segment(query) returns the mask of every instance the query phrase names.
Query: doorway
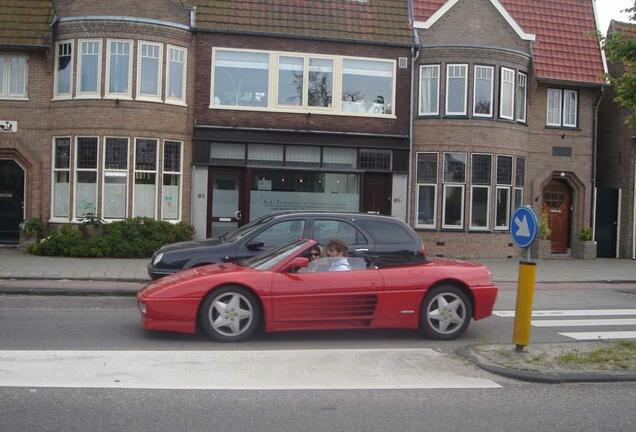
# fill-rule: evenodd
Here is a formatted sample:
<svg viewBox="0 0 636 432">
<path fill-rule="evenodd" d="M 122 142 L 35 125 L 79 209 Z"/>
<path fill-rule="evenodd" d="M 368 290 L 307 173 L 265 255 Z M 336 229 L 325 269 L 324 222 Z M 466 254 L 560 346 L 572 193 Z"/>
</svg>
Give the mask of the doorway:
<svg viewBox="0 0 636 432">
<path fill-rule="evenodd" d="M 601 189 L 597 189 L 596 208 L 596 224 L 595 231 L 597 243 L 597 256 L 604 258 L 616 258 L 617 231 L 618 227 L 618 207 L 619 189 Z"/>
<path fill-rule="evenodd" d="M 392 176 L 390 173 L 386 174 L 382 173 L 366 173 L 363 175 L 362 204 L 362 212 L 372 212 L 384 215 L 391 215 L 392 205 Z"/>
<path fill-rule="evenodd" d="M 244 169 L 219 169 L 210 166 L 208 176 L 208 206 L 207 237 L 219 237 L 226 233 L 232 231 L 246 223 L 248 219 L 245 209 L 245 185 L 246 177 Z"/>
<path fill-rule="evenodd" d="M 565 181 L 558 179 L 554 179 L 543 189 L 543 212 L 548 214 L 548 223 L 551 230 L 551 253 L 566 253 L 570 246 L 572 202 L 572 191 L 569 185 Z"/>
<path fill-rule="evenodd" d="M 19 224 L 24 220 L 24 189 L 25 173 L 22 167 L 18 163 L 13 160 L 0 160 L 0 243 L 13 244 L 19 243 Z"/>
</svg>

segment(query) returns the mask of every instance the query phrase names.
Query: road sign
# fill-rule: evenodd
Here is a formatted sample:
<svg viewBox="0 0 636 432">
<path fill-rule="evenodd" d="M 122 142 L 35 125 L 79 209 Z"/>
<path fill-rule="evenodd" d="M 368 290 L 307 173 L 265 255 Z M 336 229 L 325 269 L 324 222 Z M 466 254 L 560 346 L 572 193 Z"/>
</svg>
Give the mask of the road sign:
<svg viewBox="0 0 636 432">
<path fill-rule="evenodd" d="M 513 241 L 519 248 L 527 248 L 533 243 L 537 235 L 538 229 L 538 221 L 534 212 L 530 206 L 524 206 L 517 209 L 512 216 L 512 223 L 511 232 Z"/>
</svg>

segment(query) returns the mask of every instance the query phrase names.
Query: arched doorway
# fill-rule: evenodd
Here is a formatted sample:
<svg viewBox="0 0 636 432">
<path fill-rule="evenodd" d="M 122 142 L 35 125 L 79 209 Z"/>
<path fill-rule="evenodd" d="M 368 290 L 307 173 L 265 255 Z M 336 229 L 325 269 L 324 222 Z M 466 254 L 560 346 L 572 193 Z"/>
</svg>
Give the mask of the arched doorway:
<svg viewBox="0 0 636 432">
<path fill-rule="evenodd" d="M 0 159 L 0 243 L 19 243 L 19 224 L 24 220 L 24 192 L 25 174 L 24 170 L 16 161 Z"/>
<path fill-rule="evenodd" d="M 572 197 L 572 190 L 565 180 L 553 179 L 543 188 L 543 212 L 547 213 L 549 226 L 551 230 L 551 253 L 566 253 L 570 245 L 570 238 L 572 217 L 571 213 Z"/>
</svg>

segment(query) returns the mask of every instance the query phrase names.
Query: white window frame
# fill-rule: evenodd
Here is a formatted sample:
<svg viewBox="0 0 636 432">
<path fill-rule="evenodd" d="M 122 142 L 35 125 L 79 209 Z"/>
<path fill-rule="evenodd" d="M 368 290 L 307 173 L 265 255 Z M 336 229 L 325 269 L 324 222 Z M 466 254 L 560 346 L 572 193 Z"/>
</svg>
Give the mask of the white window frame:
<svg viewBox="0 0 636 432">
<path fill-rule="evenodd" d="M 473 117 L 489 118 L 493 118 L 494 108 L 494 89 L 495 69 L 493 66 L 479 65 L 474 65 L 473 86 Z M 487 114 L 481 114 L 476 112 L 477 78 L 477 70 L 478 68 L 491 70 L 490 89 L 490 112 Z"/>
<path fill-rule="evenodd" d="M 521 198 L 520 205 L 523 206 L 524 192 L 524 188 L 522 187 L 518 187 L 518 186 L 514 188 L 515 194 L 516 196 L 516 191 L 521 191 Z M 514 196 L 512 202 L 514 205 Z M 516 210 L 515 208 L 514 210 Z"/>
<path fill-rule="evenodd" d="M 469 231 L 490 231 L 491 221 L 491 199 L 493 171 L 493 165 L 495 165 L 495 156 L 490 153 L 471 153 L 471 168 L 470 172 L 471 186 L 470 205 L 469 214 Z M 475 226 L 472 224 L 473 206 L 473 193 L 475 188 L 482 188 L 487 189 L 487 219 L 486 226 Z M 482 184 L 473 184 L 473 179 L 472 172 L 474 155 L 489 156 L 491 161 L 490 172 L 490 182 L 488 185 Z"/>
<path fill-rule="evenodd" d="M 551 88 L 546 89 L 546 125 L 552 127 L 561 127 L 562 118 L 563 114 L 563 94 L 561 89 Z M 550 93 L 554 92 L 559 95 L 559 113 L 558 111 L 559 122 L 555 123 L 550 121 Z"/>
<path fill-rule="evenodd" d="M 179 153 L 180 157 L 179 164 L 179 172 L 169 171 L 164 171 L 164 164 L 162 163 L 161 170 L 161 219 L 168 222 L 175 223 L 181 222 L 182 218 L 183 198 L 183 166 L 184 144 L 184 140 L 170 139 L 163 139 L 161 148 L 162 156 L 161 160 L 163 161 L 165 157 L 165 142 L 172 142 L 179 143 Z M 177 175 L 179 178 L 179 196 L 178 219 L 165 219 L 163 213 L 163 176 L 166 175 Z"/>
<path fill-rule="evenodd" d="M 73 77 L 74 71 L 75 49 L 75 42 L 73 39 L 69 39 L 56 42 L 55 49 L 54 72 L 54 85 L 53 100 L 66 100 L 73 99 L 73 93 L 74 81 Z M 70 76 L 69 83 L 69 93 L 58 93 L 58 76 L 59 56 L 60 46 L 64 44 L 70 44 L 71 46 Z"/>
<path fill-rule="evenodd" d="M 444 152 L 442 158 L 442 165 L 441 170 L 443 189 L 442 214 L 442 229 L 464 229 L 465 221 L 465 191 L 468 167 L 468 154 L 465 152 Z M 461 210 L 461 221 L 460 225 L 448 225 L 445 223 L 447 187 L 461 187 L 462 191 Z M 465 155 L 465 159 L 464 178 L 463 182 L 446 182 L 445 175 L 445 154 L 461 154 Z"/>
<path fill-rule="evenodd" d="M 76 92 L 75 99 L 101 99 L 101 81 L 102 75 L 101 71 L 102 67 L 102 39 L 78 39 L 77 63 L 76 86 Z M 82 53 L 81 51 L 83 42 L 98 42 L 98 51 L 97 78 L 96 76 L 97 83 L 96 92 L 81 92 L 81 82 L 82 60 Z"/>
<path fill-rule="evenodd" d="M 495 230 L 500 231 L 505 231 L 509 230 L 510 224 L 511 202 L 511 192 L 512 186 L 504 186 L 496 185 L 495 206 Z M 507 225 L 497 225 L 497 213 L 496 215 L 497 210 L 496 206 L 498 193 L 499 190 L 507 190 L 507 198 L 506 211 L 506 215 Z"/>
<path fill-rule="evenodd" d="M 500 231 L 506 231 L 510 229 L 510 223 L 512 199 L 511 196 L 513 188 L 515 173 L 515 157 L 511 155 L 495 154 L 494 168 L 494 176 L 496 185 L 494 201 L 495 205 L 495 230 Z M 507 213 L 506 217 L 507 225 L 497 225 L 497 197 L 499 189 L 508 189 L 507 198 L 507 202 L 506 209 Z M 498 157 L 507 158 L 511 159 L 511 168 L 510 183 L 499 183 L 497 175 L 498 167 Z"/>
<path fill-rule="evenodd" d="M 460 115 L 467 116 L 467 100 L 468 80 L 469 76 L 468 71 L 468 64 L 456 63 L 446 64 L 446 76 L 445 99 L 445 114 L 449 116 Z M 448 110 L 449 104 L 449 80 L 451 79 L 449 71 L 452 66 L 463 66 L 465 74 L 464 79 L 464 90 L 463 92 L 464 98 L 463 112 L 452 112 Z"/>
<path fill-rule="evenodd" d="M 73 210 L 72 215 L 72 222 L 75 223 L 81 222 L 76 213 L 77 209 L 76 203 L 77 199 L 77 186 L 78 172 L 95 172 L 95 214 L 100 216 L 101 210 L 99 207 L 100 202 L 99 191 L 100 187 L 99 183 L 100 153 L 100 136 L 84 135 L 75 136 L 73 166 L 73 184 L 72 201 L 71 205 Z M 77 164 L 78 150 L 77 152 L 78 143 L 80 138 L 94 138 L 97 140 L 96 159 L 96 169 L 79 168 L 78 170 Z"/>
<path fill-rule="evenodd" d="M 136 217 L 135 210 L 135 195 L 136 185 L 135 181 L 136 173 L 155 173 L 155 198 L 154 213 L 153 219 L 157 220 L 158 213 L 157 209 L 158 205 L 159 195 L 160 166 L 159 166 L 161 146 L 161 140 L 157 138 L 147 137 L 134 137 L 133 152 L 132 179 L 132 191 L 131 193 L 132 201 L 131 217 Z M 136 146 L 138 140 L 152 140 L 156 142 L 157 149 L 156 154 L 155 169 L 154 171 L 146 170 L 137 170 L 136 163 Z"/>
<path fill-rule="evenodd" d="M 523 89 L 524 89 L 523 100 L 521 101 L 517 101 L 517 107 L 522 107 L 523 111 L 523 116 L 521 117 L 517 116 L 515 111 L 515 117 L 518 122 L 527 123 L 527 105 L 528 83 L 528 74 L 522 72 L 518 72 L 517 77 L 517 87 L 520 87 L 519 83 L 524 82 Z M 521 79 L 523 76 L 523 80 Z"/>
<path fill-rule="evenodd" d="M 123 220 L 127 218 L 129 214 L 129 210 L 130 182 L 130 174 L 129 176 L 130 168 L 130 138 L 125 136 L 104 136 L 102 142 L 102 179 L 101 196 L 101 216 L 104 221 L 114 221 Z M 125 214 L 125 218 L 107 218 L 104 211 L 105 189 L 105 178 L 107 172 L 121 173 L 125 173 L 126 177 L 126 193 Z M 125 170 L 119 169 L 108 169 L 105 167 L 106 155 L 106 143 L 109 138 L 118 139 L 127 139 L 127 167 Z"/>
<path fill-rule="evenodd" d="M 0 55 L 0 57 L 4 59 L 4 68 L 0 70 L 0 74 L 3 75 L 3 85 L 0 89 L 0 100 L 9 100 L 28 101 L 28 63 L 29 57 L 26 55 L 10 55 Z M 24 74 L 23 81 L 24 79 L 24 94 L 14 94 L 10 93 L 10 80 L 11 76 L 10 71 L 10 64 L 11 58 L 23 58 L 25 63 Z"/>
<path fill-rule="evenodd" d="M 427 65 L 420 65 L 419 97 L 418 106 L 419 108 L 418 115 L 423 116 L 439 116 L 440 93 L 441 73 L 441 68 L 439 64 L 429 64 Z M 421 100 L 422 102 L 423 77 L 423 73 L 424 69 L 430 69 L 437 69 L 437 98 L 435 102 L 435 111 L 429 112 L 423 112 Z"/>
<path fill-rule="evenodd" d="M 511 120 L 515 120 L 515 101 L 516 83 L 515 70 L 510 68 L 501 67 L 500 72 L 500 92 L 499 117 L 503 119 Z M 504 83 L 511 84 L 511 113 L 509 116 L 504 113 Z M 512 78 L 512 81 L 504 80 L 505 72 L 509 72 Z"/>
<path fill-rule="evenodd" d="M 416 200 L 415 227 L 423 229 L 437 229 L 438 197 L 438 190 L 440 166 L 439 163 L 440 157 L 439 159 L 440 153 L 438 152 L 416 152 L 416 160 L 415 158 L 416 168 L 415 166 L 416 174 L 415 178 L 416 180 Z M 418 223 L 419 207 L 419 191 L 420 186 L 434 187 L 434 197 L 433 220 L 433 224 L 422 224 Z M 437 162 L 436 183 L 424 182 L 417 182 L 417 162 L 419 154 L 435 154 Z"/>
<path fill-rule="evenodd" d="M 166 65 L 165 94 L 165 103 L 170 104 L 183 106 L 187 106 L 186 100 L 187 78 L 187 74 L 188 52 L 187 48 L 168 44 L 166 44 Z M 183 52 L 184 57 L 183 61 L 182 74 L 183 79 L 182 86 L 182 98 L 169 97 L 170 69 L 170 50 L 178 50 Z"/>
<path fill-rule="evenodd" d="M 138 40 L 137 47 L 137 70 L 136 95 L 135 100 L 153 102 L 163 102 L 162 86 L 163 72 L 163 43 L 140 40 Z M 141 95 L 142 73 L 142 45 L 146 45 L 159 47 L 158 67 L 157 76 L 157 87 L 158 95 Z"/>
<path fill-rule="evenodd" d="M 570 90 L 564 89 L 562 95 L 562 123 L 563 127 L 568 128 L 576 128 L 578 124 L 578 92 L 574 90 Z M 566 123 L 566 113 L 565 104 L 567 94 L 574 94 L 574 123 L 572 124 Z"/>
<path fill-rule="evenodd" d="M 104 95 L 104 99 L 109 99 L 132 100 L 132 75 L 134 51 L 134 45 L 133 40 L 123 39 L 107 39 L 106 62 L 106 75 L 104 84 L 105 88 Z M 127 43 L 129 47 L 128 78 L 128 91 L 124 93 L 109 92 L 111 60 L 111 45 L 113 42 L 122 43 Z"/>
<path fill-rule="evenodd" d="M 73 168 L 72 163 L 74 156 L 74 148 L 72 136 L 52 136 L 51 169 L 51 187 L 50 210 L 50 215 L 49 222 L 56 223 L 67 223 L 71 220 L 73 213 L 71 212 L 71 208 L 74 203 L 72 199 L 73 194 L 70 187 L 73 182 Z M 69 180 L 68 205 L 67 211 L 68 215 L 68 218 L 54 216 L 55 200 L 55 195 L 54 191 L 55 185 L 55 172 L 68 172 Z M 56 146 L 56 139 L 69 139 L 69 164 L 68 168 L 55 168 Z"/>
<path fill-rule="evenodd" d="M 335 115 L 361 117 L 396 118 L 397 63 L 396 59 L 330 55 L 301 52 L 243 49 L 227 47 L 212 47 L 212 53 L 210 79 L 210 100 L 209 109 L 274 112 Z M 249 52 L 254 53 L 265 53 L 269 55 L 268 71 L 269 75 L 268 84 L 268 102 L 266 107 L 218 105 L 214 103 L 215 60 L 217 51 Z M 344 59 L 373 61 L 393 64 L 393 91 L 391 105 L 393 110 L 392 114 L 342 112 L 342 85 L 343 63 Z M 279 56 L 290 57 L 300 57 L 304 58 L 303 85 L 303 106 L 278 105 L 278 60 Z M 331 60 L 333 64 L 333 74 L 332 107 L 316 107 L 308 105 L 308 86 L 309 58 Z"/>
</svg>

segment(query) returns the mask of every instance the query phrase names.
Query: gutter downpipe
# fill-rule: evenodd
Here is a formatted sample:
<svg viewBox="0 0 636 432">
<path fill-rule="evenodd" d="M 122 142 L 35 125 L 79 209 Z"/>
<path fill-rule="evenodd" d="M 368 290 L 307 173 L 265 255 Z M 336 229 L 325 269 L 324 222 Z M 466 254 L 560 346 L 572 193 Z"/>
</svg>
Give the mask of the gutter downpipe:
<svg viewBox="0 0 636 432">
<path fill-rule="evenodd" d="M 633 224 L 632 231 L 633 229 L 632 246 L 632 260 L 636 260 L 636 151 L 632 153 L 634 154 L 633 159 L 634 181 L 632 193 L 633 195 L 633 221 L 632 219 Z"/>
<path fill-rule="evenodd" d="M 414 40 L 416 45 L 411 47 L 412 58 L 411 59 L 411 76 L 410 95 L 409 128 L 409 165 L 407 179 L 406 222 L 413 227 L 415 226 L 411 209 L 411 205 L 413 193 L 412 189 L 413 167 L 413 151 L 414 141 L 413 137 L 414 133 L 414 106 L 415 94 L 414 96 L 416 73 L 416 65 L 420 57 L 420 46 L 418 30 L 413 26 Z M 409 0 L 409 12 L 411 20 L 411 24 L 412 26 L 414 21 L 413 16 L 413 1 Z"/>
<path fill-rule="evenodd" d="M 593 127 L 593 137 L 592 160 L 592 194 L 593 194 L 591 202 L 591 218 L 592 238 L 596 243 L 596 229 L 595 225 L 596 221 L 596 209 L 595 207 L 597 191 L 597 165 L 596 161 L 598 141 L 598 112 L 605 90 L 601 85 L 599 94 L 594 104 Z"/>
</svg>

